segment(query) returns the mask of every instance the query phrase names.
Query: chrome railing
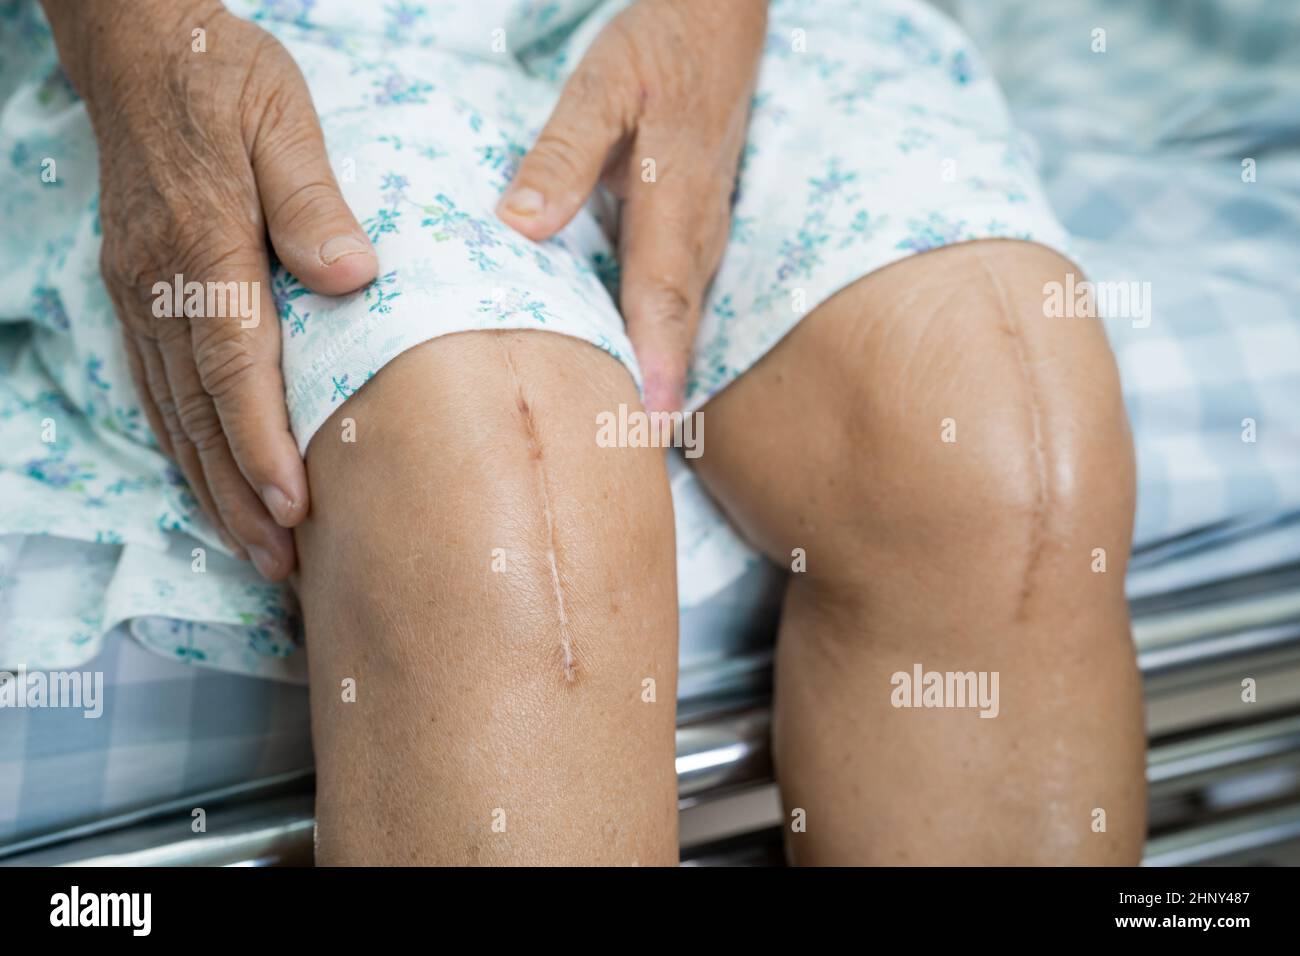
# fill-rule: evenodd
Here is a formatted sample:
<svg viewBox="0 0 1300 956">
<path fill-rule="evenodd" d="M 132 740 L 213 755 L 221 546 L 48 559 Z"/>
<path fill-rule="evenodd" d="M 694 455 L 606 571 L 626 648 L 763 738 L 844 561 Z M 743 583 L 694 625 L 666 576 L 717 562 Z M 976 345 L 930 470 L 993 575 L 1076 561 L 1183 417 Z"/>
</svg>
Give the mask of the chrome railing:
<svg viewBox="0 0 1300 956">
<path fill-rule="evenodd" d="M 310 774 L 301 774 L 177 800 L 151 811 L 113 819 L 0 848 L 0 865 L 266 865 L 311 861 L 313 826 Z M 1147 757 L 1152 799 L 1175 805 L 1182 794 L 1195 794 L 1220 782 L 1272 765 L 1295 775 L 1294 789 L 1285 773 L 1262 808 L 1234 806 L 1232 819 L 1220 820 L 1202 811 L 1204 801 L 1186 801 L 1201 808 L 1183 828 L 1171 829 L 1166 821 L 1149 842 L 1146 859 L 1149 866 L 1201 863 L 1257 851 L 1262 847 L 1300 839 L 1300 684 L 1297 680 L 1293 699 L 1261 711 L 1255 720 L 1186 728 L 1152 739 Z M 1249 661 L 1300 667 L 1300 569 L 1284 593 L 1261 591 L 1234 594 L 1210 593 L 1183 606 L 1168 604 L 1135 616 L 1134 631 L 1150 707 L 1165 694 L 1226 679 L 1235 680 Z M 677 732 L 679 803 L 683 814 L 740 791 L 771 783 L 769 707 L 765 697 L 751 695 L 740 698 L 721 696 L 684 707 Z M 191 807 L 206 808 L 206 833 L 192 832 Z"/>
</svg>

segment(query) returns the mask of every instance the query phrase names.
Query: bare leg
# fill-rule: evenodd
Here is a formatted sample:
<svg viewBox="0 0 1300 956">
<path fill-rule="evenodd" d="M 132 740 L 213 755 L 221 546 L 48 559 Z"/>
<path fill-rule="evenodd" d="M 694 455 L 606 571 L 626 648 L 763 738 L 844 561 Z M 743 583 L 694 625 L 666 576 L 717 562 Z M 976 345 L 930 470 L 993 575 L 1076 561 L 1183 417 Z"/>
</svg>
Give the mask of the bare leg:
<svg viewBox="0 0 1300 956">
<path fill-rule="evenodd" d="M 297 533 L 312 685 L 313 732 L 318 763 L 318 862 L 329 864 L 675 864 L 677 857 L 674 747 L 677 615 L 671 507 L 661 451 L 597 447 L 596 413 L 638 400 L 631 380 L 617 362 L 583 342 L 544 333 L 474 332 L 440 338 L 395 359 L 321 428 L 307 454 L 314 514 Z M 355 421 L 355 443 L 341 441 L 346 418 Z M 344 699 L 348 680 L 355 680 L 355 703 Z"/>
<path fill-rule="evenodd" d="M 792 858 L 799 863 L 939 864 L 1135 863 L 1145 831 L 1144 748 L 1140 691 L 1123 592 L 1134 496 L 1132 449 L 1112 355 L 1097 321 L 1043 318 L 1043 283 L 1063 280 L 1069 264 L 1040 246 L 984 241 L 915 256 L 862 280 L 816 310 L 756 368 L 705 406 L 709 438 L 698 470 L 750 538 L 787 568 L 794 548 L 806 549 L 807 570 L 790 578 L 778 648 L 775 753 L 785 809 L 806 811 L 806 831 L 786 838 Z M 1000 714 L 985 720 L 973 709 L 902 709 L 891 705 L 891 674 L 924 670 L 999 672 Z M 1095 810 L 1104 810 L 1106 832 L 1094 832 Z M 1096 549 L 1105 549 L 1105 572 L 1095 572 Z"/>
</svg>

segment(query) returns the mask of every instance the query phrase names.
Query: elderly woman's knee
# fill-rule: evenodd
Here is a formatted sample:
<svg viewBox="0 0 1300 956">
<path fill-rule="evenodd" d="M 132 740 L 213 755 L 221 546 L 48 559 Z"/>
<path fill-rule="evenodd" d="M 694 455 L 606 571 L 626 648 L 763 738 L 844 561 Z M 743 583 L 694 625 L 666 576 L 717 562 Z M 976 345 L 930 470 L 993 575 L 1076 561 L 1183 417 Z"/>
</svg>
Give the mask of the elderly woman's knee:
<svg viewBox="0 0 1300 956">
<path fill-rule="evenodd" d="M 637 399 L 632 381 L 612 359 L 582 342 L 540 333 L 470 333 L 436 340 L 395 360 L 322 426 L 308 453 L 313 513 L 299 531 L 301 583 L 310 631 L 312 610 L 336 606 L 342 613 L 365 618 L 398 641 L 393 654 L 407 653 L 399 624 L 416 626 L 466 607 L 480 608 L 485 620 L 534 632 L 561 680 L 580 679 L 587 648 L 578 640 L 582 622 L 638 578 L 660 591 L 671 590 L 673 543 L 671 510 L 661 453 L 653 449 L 601 448 L 595 440 L 598 412 Z"/>
<path fill-rule="evenodd" d="M 817 357 L 818 383 L 811 387 L 819 402 L 808 413 L 830 425 L 809 438 L 816 493 L 804 496 L 802 521 L 820 546 L 822 573 L 857 580 L 892 556 L 916 553 L 972 582 L 1020 576 L 1025 591 L 1061 562 L 1087 570 L 1097 548 L 1122 570 L 1131 531 L 1134 491 L 1132 447 L 1114 364 L 1100 327 L 1046 328 L 1042 307 L 1042 286 L 1070 265 L 1046 250 L 1020 243 L 998 243 L 953 250 L 932 260 L 929 272 L 919 269 L 925 257 L 883 281 L 872 279 L 829 302 L 806 350 Z"/>
</svg>

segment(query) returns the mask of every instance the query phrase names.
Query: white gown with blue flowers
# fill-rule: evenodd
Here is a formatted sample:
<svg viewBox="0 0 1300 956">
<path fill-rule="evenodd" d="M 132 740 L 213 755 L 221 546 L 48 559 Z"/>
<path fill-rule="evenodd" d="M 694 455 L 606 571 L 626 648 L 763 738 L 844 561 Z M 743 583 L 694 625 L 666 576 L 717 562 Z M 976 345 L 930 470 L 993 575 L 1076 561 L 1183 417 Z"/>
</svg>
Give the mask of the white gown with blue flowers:
<svg viewBox="0 0 1300 956">
<path fill-rule="evenodd" d="M 226 555 L 178 471 L 159 453 L 139 405 L 109 300 L 98 277 L 97 159 L 86 112 L 59 69 L 37 0 L 0 1 L 0 214 L 0 668 L 72 668 L 94 657 L 108 634 L 122 630 L 158 652 L 204 665 L 293 681 L 306 675 L 293 595 Z M 434 336 L 471 329 L 540 329 L 577 337 L 611 354 L 640 376 L 616 306 L 615 205 L 600 195 L 556 239 L 538 245 L 513 233 L 493 217 L 495 201 L 556 101 L 560 86 L 596 33 L 626 3 L 603 0 L 228 0 L 228 7 L 279 37 L 307 77 L 340 186 L 378 251 L 381 276 L 366 289 L 338 300 L 312 294 L 282 269 L 274 275 L 289 412 L 301 450 L 330 415 L 393 357 Z M 888 263 L 938 246 L 980 238 L 1021 238 L 1063 249 L 1065 236 L 1044 200 L 1025 144 L 1015 135 L 998 88 L 962 32 L 919 0 L 774 0 L 735 198 L 730 242 L 708 298 L 687 386 L 692 410 L 746 371 L 808 312 L 839 289 Z M 754 558 L 679 462 L 673 469 L 682 605 L 703 600 L 735 579 Z M 53 158 L 56 178 L 41 176 Z"/>
</svg>

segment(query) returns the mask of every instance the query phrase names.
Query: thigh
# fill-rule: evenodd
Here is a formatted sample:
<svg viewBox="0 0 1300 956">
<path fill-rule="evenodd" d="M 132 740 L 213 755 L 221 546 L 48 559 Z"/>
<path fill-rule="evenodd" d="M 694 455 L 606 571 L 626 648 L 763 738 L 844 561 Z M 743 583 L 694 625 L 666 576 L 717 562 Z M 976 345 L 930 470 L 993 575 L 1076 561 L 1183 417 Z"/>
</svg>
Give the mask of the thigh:
<svg viewBox="0 0 1300 956">
<path fill-rule="evenodd" d="M 329 419 L 313 439 L 307 458 L 313 511 L 298 535 L 318 769 L 319 852 L 326 861 L 519 862 L 673 862 L 676 850 L 674 747 L 676 603 L 671 509 L 661 452 L 651 449 L 603 449 L 595 443 L 597 413 L 638 400 L 632 380 L 614 359 L 577 339 L 534 332 L 471 332 L 439 338 L 396 358 Z"/>
<path fill-rule="evenodd" d="M 883 276 L 897 267 L 915 275 L 916 253 L 977 240 L 1018 239 L 1060 249 L 1068 240 L 1038 181 L 1031 152 L 1014 127 L 994 77 L 961 29 L 923 0 L 822 0 L 815 4 L 773 4 L 733 207 L 733 228 L 702 317 L 686 393 L 692 409 L 719 394 L 797 326 L 808 326 L 810 312 L 865 276 Z"/>
</svg>

